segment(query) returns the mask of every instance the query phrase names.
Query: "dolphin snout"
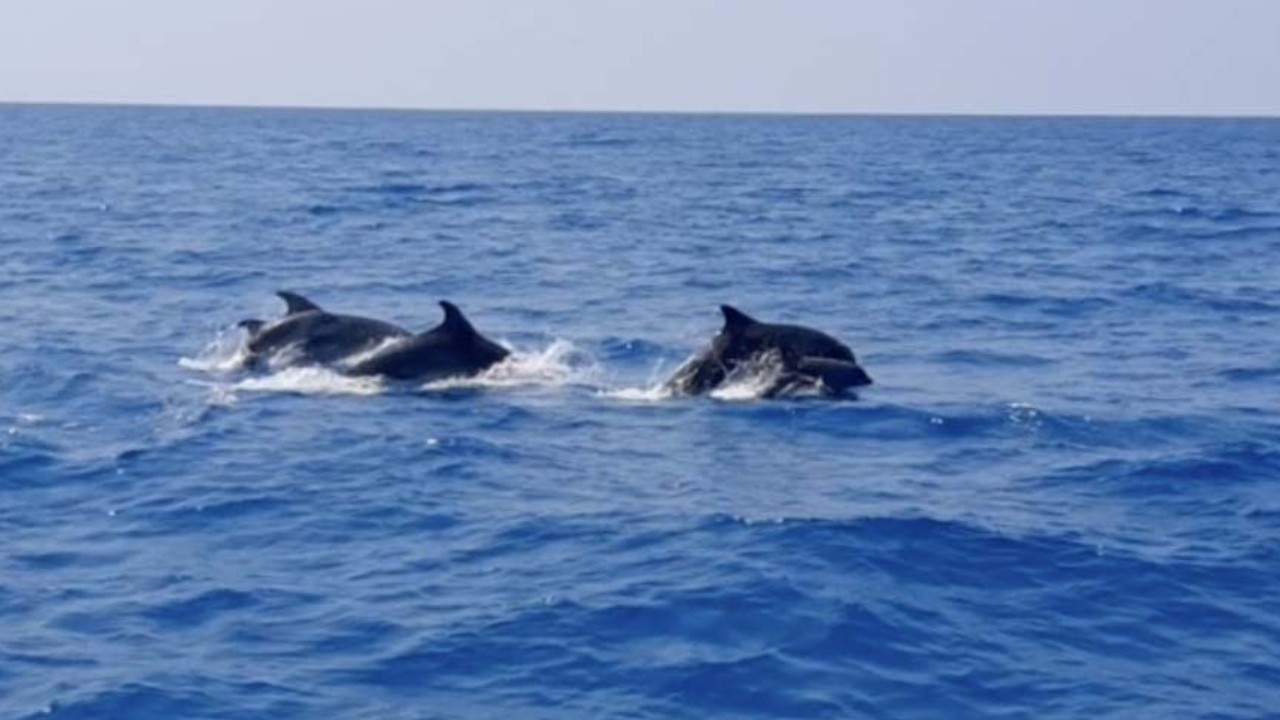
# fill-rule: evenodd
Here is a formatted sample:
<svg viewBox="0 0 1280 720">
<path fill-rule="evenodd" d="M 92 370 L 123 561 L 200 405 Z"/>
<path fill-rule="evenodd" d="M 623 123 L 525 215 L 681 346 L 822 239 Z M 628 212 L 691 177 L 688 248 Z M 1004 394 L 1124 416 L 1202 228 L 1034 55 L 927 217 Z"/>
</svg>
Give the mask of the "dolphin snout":
<svg viewBox="0 0 1280 720">
<path fill-rule="evenodd" d="M 872 379 L 860 365 L 847 361 L 822 358 L 805 357 L 798 362 L 796 369 L 800 372 L 820 379 L 827 388 L 835 392 L 840 392 L 849 388 L 865 386 L 873 383 Z"/>
<path fill-rule="evenodd" d="M 849 374 L 850 386 L 864 386 L 873 384 L 873 380 L 865 370 L 860 366 L 855 364 Z"/>
</svg>

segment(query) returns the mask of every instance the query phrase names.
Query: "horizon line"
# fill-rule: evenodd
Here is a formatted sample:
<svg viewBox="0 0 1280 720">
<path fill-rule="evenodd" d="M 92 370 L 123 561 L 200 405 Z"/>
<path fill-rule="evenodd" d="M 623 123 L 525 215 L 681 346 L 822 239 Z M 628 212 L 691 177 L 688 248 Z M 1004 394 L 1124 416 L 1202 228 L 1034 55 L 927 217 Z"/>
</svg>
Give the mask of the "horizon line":
<svg viewBox="0 0 1280 720">
<path fill-rule="evenodd" d="M 1280 120 L 1280 114 L 1193 113 L 1069 111 L 1062 112 L 1014 111 L 985 112 L 864 110 L 860 111 L 711 109 L 686 109 L 682 110 L 611 108 L 571 109 L 559 108 L 475 107 L 436 107 L 381 105 L 277 104 L 194 102 L 36 100 L 0 100 L 0 108 L 19 107 L 112 108 L 220 110 L 317 111 L 344 112 L 382 112 L 442 114 L 619 115 L 776 117 L 801 117 L 828 118 L 851 117 L 1036 119 L 1155 119 L 1190 120 Z"/>
</svg>

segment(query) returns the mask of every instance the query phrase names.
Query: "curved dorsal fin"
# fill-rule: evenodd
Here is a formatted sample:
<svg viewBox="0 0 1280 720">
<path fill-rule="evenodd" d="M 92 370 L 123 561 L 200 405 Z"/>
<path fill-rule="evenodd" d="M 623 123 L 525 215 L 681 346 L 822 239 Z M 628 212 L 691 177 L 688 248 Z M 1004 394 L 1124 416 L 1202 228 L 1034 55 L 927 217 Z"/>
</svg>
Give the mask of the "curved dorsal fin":
<svg viewBox="0 0 1280 720">
<path fill-rule="evenodd" d="M 474 335 L 476 332 L 473 326 L 455 305 L 447 301 L 440 301 L 440 305 L 444 312 L 445 317 L 441 327 L 452 334 L 460 336 L 467 336 Z"/>
<path fill-rule="evenodd" d="M 729 332 L 736 332 L 758 323 L 758 321 L 733 307 L 728 305 L 721 305 L 721 309 L 725 320 L 724 331 Z"/>
<path fill-rule="evenodd" d="M 317 305 L 299 294 L 287 291 L 279 291 L 275 294 L 285 302 L 287 307 L 286 314 L 291 315 L 298 313 L 314 310 L 322 309 Z"/>
</svg>

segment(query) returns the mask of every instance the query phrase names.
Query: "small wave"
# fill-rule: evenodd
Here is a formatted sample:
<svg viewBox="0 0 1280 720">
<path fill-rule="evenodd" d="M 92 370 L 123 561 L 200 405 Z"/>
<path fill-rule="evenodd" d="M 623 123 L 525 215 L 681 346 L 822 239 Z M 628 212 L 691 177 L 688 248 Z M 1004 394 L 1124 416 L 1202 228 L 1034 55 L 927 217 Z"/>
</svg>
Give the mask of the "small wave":
<svg viewBox="0 0 1280 720">
<path fill-rule="evenodd" d="M 608 148 L 633 146 L 638 142 L 634 139 L 622 137 L 592 134 L 574 135 L 559 145 L 566 147 Z"/>
<path fill-rule="evenodd" d="M 377 185 L 358 188 L 360 190 L 374 193 L 391 194 L 417 194 L 427 191 L 427 186 L 419 183 L 403 182 L 390 182 Z"/>
<path fill-rule="evenodd" d="M 1280 236 L 1280 225 L 1261 225 L 1259 226 L 1252 226 L 1225 228 L 1224 229 L 1185 233 L 1186 237 L 1199 240 L 1235 240 L 1270 239 Z"/>
<path fill-rule="evenodd" d="M 1280 378 L 1280 367 L 1237 367 L 1218 371 L 1218 376 L 1231 381 L 1240 382 L 1248 382 Z"/>
<path fill-rule="evenodd" d="M 1079 491 L 1086 487 L 1121 496 L 1139 497 L 1172 496 L 1191 496 L 1198 499 L 1206 495 L 1220 496 L 1223 486 L 1230 483 L 1252 484 L 1270 482 L 1280 471 L 1280 454 L 1266 446 L 1251 442 L 1234 442 L 1211 445 L 1178 456 L 1128 460 L 1110 459 L 1063 469 L 1038 480 L 1039 484 L 1047 486 L 1069 486 Z"/>
<path fill-rule="evenodd" d="M 193 627 L 206 624 L 223 616 L 250 609 L 260 602 L 253 594 L 233 589 L 220 588 L 205 591 L 195 596 L 173 599 L 166 599 L 155 605 L 144 609 L 141 613 L 162 628 L 174 628 Z"/>
<path fill-rule="evenodd" d="M 60 448 L 50 443 L 22 434 L 15 425 L 7 429 L 0 437 L 0 488 L 18 487 L 30 485 L 41 471 L 56 467 L 60 454 Z"/>
<path fill-rule="evenodd" d="M 1044 314 L 1062 317 L 1084 317 L 1112 307 L 1114 303 L 1110 299 L 1094 296 L 1071 297 L 1035 296 L 1022 294 L 994 292 L 977 297 L 980 302 L 1008 309 L 1017 309 L 1026 308 L 1036 310 Z"/>
<path fill-rule="evenodd" d="M 36 714 L 29 715 L 24 720 L 48 718 L 137 717 L 140 708 L 145 708 L 146 714 L 156 717 L 227 717 L 233 714 L 230 705 L 210 693 L 197 691 L 184 691 L 147 684 L 130 682 L 118 687 L 105 690 L 86 689 L 64 690 L 72 695 L 69 700 L 54 700 Z"/>
<path fill-rule="evenodd" d="M 377 184 L 356 186 L 351 189 L 357 192 L 385 195 L 413 195 L 432 196 L 482 192 L 491 188 L 488 184 L 464 182 L 428 185 L 423 183 L 390 181 Z"/>
<path fill-rule="evenodd" d="M 931 442 L 971 442 L 1029 441 L 1041 447 L 1069 448 L 1148 448 L 1154 445 L 1212 436 L 1221 429 L 1196 416 L 1178 416 L 1131 418 L 1093 416 L 1044 407 L 1035 402 L 1014 401 L 994 403 L 933 406 L 916 406 L 879 402 L 860 403 L 857 412 L 843 415 L 838 423 L 825 411 L 795 415 L 790 421 L 809 432 L 835 438 L 884 441 L 915 441 L 927 438 Z"/>
<path fill-rule="evenodd" d="M 490 185 L 484 183 L 464 182 L 457 183 L 433 185 L 425 187 L 424 191 L 428 194 L 436 195 L 440 194 L 481 192 L 491 189 Z"/>
<path fill-rule="evenodd" d="M 1197 221 L 1205 221 L 1217 223 L 1243 223 L 1245 227 L 1255 227 L 1250 223 L 1264 223 L 1275 220 L 1280 214 L 1272 211 L 1262 211 L 1233 206 L 1208 208 L 1193 204 L 1177 204 L 1163 207 L 1139 209 L 1124 211 L 1123 215 L 1137 219 L 1151 218 L 1158 219 L 1171 219 Z M 1238 227 L 1224 229 L 1227 230 L 1240 229 Z"/>
<path fill-rule="evenodd" d="M 1175 283 L 1160 281 L 1134 285 L 1123 291 L 1124 295 L 1141 300 L 1164 303 L 1180 303 L 1199 306 L 1217 312 L 1262 313 L 1269 313 L 1280 311 L 1280 306 L 1273 303 L 1248 297 L 1233 296 L 1217 291 L 1196 287 L 1190 287 Z"/>
<path fill-rule="evenodd" d="M 947 364 L 957 364 L 983 366 L 1040 367 L 1055 364 L 1056 360 L 1030 354 L 1004 353 L 982 350 L 962 349 L 938 353 L 934 357 L 937 361 Z"/>
<path fill-rule="evenodd" d="M 11 419 L 16 426 L 33 426 L 45 423 L 47 418 L 43 415 L 35 413 L 21 412 Z"/>
<path fill-rule="evenodd" d="M 1280 213 L 1263 210 L 1256 210 L 1240 207 L 1226 207 L 1209 214 L 1210 219 L 1217 221 L 1238 221 L 1261 220 L 1272 220 L 1280 217 Z"/>
<path fill-rule="evenodd" d="M 1188 194 L 1180 190 L 1176 190 L 1171 188 L 1159 187 L 1155 187 L 1149 189 L 1133 193 L 1133 195 L 1140 197 L 1154 197 L 1158 198 L 1171 197 L 1190 197 Z"/>
</svg>

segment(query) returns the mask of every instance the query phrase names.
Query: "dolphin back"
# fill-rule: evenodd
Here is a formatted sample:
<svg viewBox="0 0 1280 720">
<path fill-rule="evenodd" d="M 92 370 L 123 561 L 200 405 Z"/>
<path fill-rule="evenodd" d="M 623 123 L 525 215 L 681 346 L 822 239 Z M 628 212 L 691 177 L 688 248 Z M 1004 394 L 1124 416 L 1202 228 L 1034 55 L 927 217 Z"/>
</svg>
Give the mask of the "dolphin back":
<svg viewBox="0 0 1280 720">
<path fill-rule="evenodd" d="M 439 326 L 377 353 L 348 368 L 347 373 L 354 375 L 378 375 L 397 380 L 431 381 L 451 377 L 465 377 L 477 374 L 508 357 L 509 351 L 481 335 L 457 307 L 448 301 L 440 301 L 445 317 Z"/>
<path fill-rule="evenodd" d="M 793 389 L 816 386 L 835 395 L 851 388 L 871 384 L 871 378 L 858 364 L 851 349 L 831 336 L 817 330 L 802 326 L 761 322 L 728 304 L 720 307 L 725 325 L 708 347 L 678 369 L 666 385 L 674 391 L 685 394 L 698 394 L 712 390 L 725 382 L 734 371 L 741 367 L 782 363 L 779 379 L 764 396 L 769 397 Z"/>
<path fill-rule="evenodd" d="M 368 317 L 329 313 L 298 293 L 279 291 L 277 295 L 286 303 L 286 315 L 274 321 L 268 322 L 256 319 L 247 319 L 238 323 L 248 334 L 247 348 L 250 365 L 265 360 L 293 365 L 326 365 L 340 362 L 353 355 L 371 350 L 387 340 L 409 337 L 412 333 L 394 324 Z"/>
</svg>

